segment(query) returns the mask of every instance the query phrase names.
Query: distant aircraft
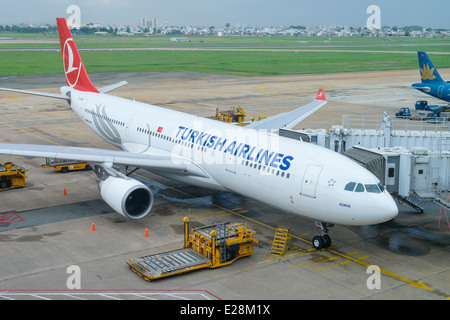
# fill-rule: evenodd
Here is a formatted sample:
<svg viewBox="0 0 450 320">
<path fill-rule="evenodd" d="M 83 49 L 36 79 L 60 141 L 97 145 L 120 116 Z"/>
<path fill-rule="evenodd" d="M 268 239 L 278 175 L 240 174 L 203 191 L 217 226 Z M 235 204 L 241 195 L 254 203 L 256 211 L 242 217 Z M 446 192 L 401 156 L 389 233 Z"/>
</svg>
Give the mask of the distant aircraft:
<svg viewBox="0 0 450 320">
<path fill-rule="evenodd" d="M 102 138 L 123 151 L 49 145 L 0 144 L 0 153 L 4 154 L 61 159 L 80 160 L 89 162 L 100 180 L 99 187 L 102 199 L 121 215 L 135 219 L 142 218 L 150 212 L 153 202 L 152 192 L 146 185 L 130 177 L 127 173 L 126 167 L 140 168 L 180 182 L 211 189 L 232 192 L 258 200 L 270 206 L 317 221 L 318 236 L 313 238 L 313 246 L 318 249 L 330 246 L 331 240 L 327 233 L 329 224 L 360 225 L 378 224 L 393 219 L 399 212 L 393 199 L 380 182 L 372 173 L 343 155 L 309 143 L 281 137 L 271 131 L 281 128 L 291 128 L 326 104 L 325 92 L 321 89 L 314 101 L 295 110 L 270 117 L 242 127 L 105 94 L 127 82 L 122 82 L 98 89 L 90 81 L 74 40 L 64 18 L 57 18 L 58 27 L 67 86 L 61 87 L 59 94 L 0 88 L 6 90 L 66 100 L 86 125 Z"/>
<path fill-rule="evenodd" d="M 426 52 L 418 52 L 419 67 L 420 69 L 421 83 L 416 83 L 412 84 L 412 87 L 425 93 L 432 96 L 445 101 L 450 102 L 450 83 L 444 81 L 441 77 L 437 70 L 429 58 Z"/>
</svg>

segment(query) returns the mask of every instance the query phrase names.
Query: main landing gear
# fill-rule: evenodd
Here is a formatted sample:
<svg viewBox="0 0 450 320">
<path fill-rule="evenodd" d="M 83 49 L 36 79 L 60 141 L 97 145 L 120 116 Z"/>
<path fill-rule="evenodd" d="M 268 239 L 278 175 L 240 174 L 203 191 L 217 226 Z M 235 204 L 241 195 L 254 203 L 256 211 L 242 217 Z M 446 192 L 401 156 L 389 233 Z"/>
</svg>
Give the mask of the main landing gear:
<svg viewBox="0 0 450 320">
<path fill-rule="evenodd" d="M 331 244 L 331 239 L 329 235 L 328 234 L 329 229 L 327 228 L 335 226 L 331 224 L 329 227 L 326 223 L 316 222 L 315 223 L 316 227 L 318 230 L 318 236 L 315 236 L 312 240 L 312 244 L 314 248 L 318 250 L 329 247 Z"/>
</svg>

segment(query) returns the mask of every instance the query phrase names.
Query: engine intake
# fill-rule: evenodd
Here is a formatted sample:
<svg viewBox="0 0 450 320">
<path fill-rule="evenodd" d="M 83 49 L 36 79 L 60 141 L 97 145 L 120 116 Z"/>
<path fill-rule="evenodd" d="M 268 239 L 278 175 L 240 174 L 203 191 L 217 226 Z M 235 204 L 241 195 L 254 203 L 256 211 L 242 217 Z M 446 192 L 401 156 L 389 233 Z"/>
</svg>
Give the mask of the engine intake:
<svg viewBox="0 0 450 320">
<path fill-rule="evenodd" d="M 139 181 L 132 179 L 126 179 L 119 177 L 110 176 L 99 183 L 100 190 L 102 199 L 117 212 L 123 216 L 134 219 L 138 219 L 147 215 L 151 210 L 153 203 L 153 195 L 149 188 Z"/>
</svg>

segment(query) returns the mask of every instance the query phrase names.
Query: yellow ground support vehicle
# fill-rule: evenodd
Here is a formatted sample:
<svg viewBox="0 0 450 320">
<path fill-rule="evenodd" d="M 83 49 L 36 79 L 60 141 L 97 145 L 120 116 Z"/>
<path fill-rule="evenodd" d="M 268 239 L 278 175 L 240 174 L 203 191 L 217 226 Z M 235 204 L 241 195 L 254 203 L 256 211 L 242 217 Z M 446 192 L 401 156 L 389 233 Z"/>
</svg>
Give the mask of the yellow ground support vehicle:
<svg viewBox="0 0 450 320">
<path fill-rule="evenodd" d="M 216 107 L 216 114 L 215 119 L 221 121 L 235 124 L 239 126 L 245 126 L 256 120 L 252 116 L 251 121 L 245 121 L 246 114 L 243 108 L 241 107 L 235 107 L 231 108 L 226 111 L 219 111 L 219 107 Z M 258 121 L 262 120 L 266 118 L 266 116 L 259 116 Z"/>
<path fill-rule="evenodd" d="M 51 159 L 47 158 L 46 160 L 46 164 L 42 165 L 42 167 L 46 168 L 50 167 L 54 169 L 54 170 L 58 172 L 65 173 L 71 171 L 88 170 L 92 170 L 87 162 L 70 160 L 65 160 Z"/>
<path fill-rule="evenodd" d="M 0 191 L 16 188 L 25 187 L 25 180 L 27 177 L 25 174 L 28 170 L 21 166 L 16 165 L 12 162 L 4 162 L 0 164 Z"/>
<path fill-rule="evenodd" d="M 240 123 L 245 121 L 246 114 L 245 113 L 242 107 L 234 107 L 231 109 L 226 110 L 228 111 L 219 111 L 219 107 L 216 107 L 216 119 L 222 121 L 230 123 L 233 122 Z"/>
<path fill-rule="evenodd" d="M 189 233 L 189 218 L 184 217 L 185 228 L 184 247 L 180 249 L 150 255 L 138 258 L 130 259 L 126 261 L 130 269 L 147 281 L 184 273 L 204 268 L 215 268 L 228 265 L 243 257 L 249 256 L 253 254 L 253 243 L 258 241 L 253 238 L 254 232 L 250 229 L 246 223 L 223 223 L 202 227 L 194 228 Z"/>
</svg>

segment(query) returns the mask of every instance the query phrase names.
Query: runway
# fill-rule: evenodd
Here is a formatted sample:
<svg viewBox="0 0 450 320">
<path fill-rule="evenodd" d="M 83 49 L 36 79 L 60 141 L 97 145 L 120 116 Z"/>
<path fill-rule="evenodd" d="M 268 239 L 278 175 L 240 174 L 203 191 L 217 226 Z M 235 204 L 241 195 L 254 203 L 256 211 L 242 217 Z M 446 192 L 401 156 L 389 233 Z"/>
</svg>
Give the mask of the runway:
<svg viewBox="0 0 450 320">
<path fill-rule="evenodd" d="M 333 244 L 328 250 L 313 250 L 310 242 L 315 233 L 314 223 L 231 193 L 213 192 L 176 183 L 142 170 L 137 171 L 134 177 L 146 183 L 156 196 L 152 214 L 140 220 L 129 220 L 115 213 L 101 201 L 94 174 L 90 172 L 76 172 L 61 174 L 41 167 L 45 160 L 1 156 L 0 161 L 11 160 L 28 168 L 26 188 L 0 192 L 0 299 L 42 300 L 47 299 L 89 299 L 114 300 L 119 299 L 222 300 L 288 300 L 311 299 L 385 300 L 402 299 L 440 300 L 450 297 L 450 232 L 442 222 L 439 227 L 439 206 L 428 204 L 423 215 L 404 205 L 399 205 L 400 214 L 394 221 L 370 227 L 352 227 L 336 226 L 332 231 Z M 313 100 L 318 89 L 324 87 L 329 104 L 298 126 L 304 128 L 328 128 L 341 122 L 342 114 L 393 114 L 401 107 L 412 106 L 416 100 L 428 98 L 411 89 L 410 85 L 418 79 L 418 70 L 270 77 L 242 77 L 187 73 L 126 73 L 92 74 L 91 79 L 99 87 L 126 79 L 130 83 L 111 94 L 207 117 L 214 116 L 216 107 L 242 106 L 249 117 L 267 116 L 292 109 Z M 183 221 L 184 216 L 190 216 L 192 227 L 227 221 L 245 222 L 256 231 L 257 244 L 253 255 L 224 268 L 197 271 L 148 283 L 129 270 L 125 263 L 127 259 L 178 248 L 183 245 Z M 2 142 L 72 145 L 101 148 L 112 148 L 85 127 L 65 101 L 0 92 L 0 134 Z M 56 92 L 64 83 L 64 75 L 0 77 L 0 87 Z M 269 254 L 276 226 L 289 226 L 293 237 L 291 249 L 283 256 Z M 81 269 L 81 289 L 68 289 L 68 267 L 74 265 Z M 380 288 L 370 288 L 371 266 L 379 266 L 381 278 Z M 449 78 L 450 71 L 445 69 L 441 71 L 443 78 Z M 144 237 L 145 227 L 149 232 L 149 237 Z M 93 221 L 97 231 L 91 230 Z"/>
<path fill-rule="evenodd" d="M 417 43 L 363 43 L 359 44 L 351 43 L 341 43 L 337 42 L 331 43 L 314 43 L 306 44 L 299 41 L 295 44 L 278 44 L 274 43 L 268 44 L 255 44 L 217 45 L 211 44 L 193 45 L 171 45 L 168 40 L 167 45 L 147 45 L 142 41 L 142 45 L 126 46 L 90 46 L 78 48 L 81 51 L 241 51 L 243 52 L 248 51 L 253 52 L 257 51 L 264 52 L 312 52 L 369 53 L 404 54 L 416 54 L 416 51 L 406 50 L 389 50 L 389 47 L 407 48 L 417 46 Z M 1 47 L 0 51 L 52 51 L 59 50 L 59 41 L 56 39 L 46 39 L 0 38 L 0 45 L 4 44 L 9 45 L 13 43 L 14 47 Z M 437 46 L 446 46 L 450 43 L 443 43 L 430 42 L 420 44 L 429 48 Z M 428 52 L 430 54 L 441 54 L 448 55 L 450 52 L 433 50 Z M 193 37 L 191 41 L 200 42 L 198 38 Z M 30 44 L 37 45 L 41 44 L 45 46 L 40 47 L 36 46 L 30 47 Z M 106 38 L 98 38 L 99 41 L 104 41 Z M 387 48 L 384 50 L 378 50 L 379 47 Z M 47 46 L 54 43 L 54 47 Z M 375 48 L 372 50 L 366 48 Z"/>
</svg>

